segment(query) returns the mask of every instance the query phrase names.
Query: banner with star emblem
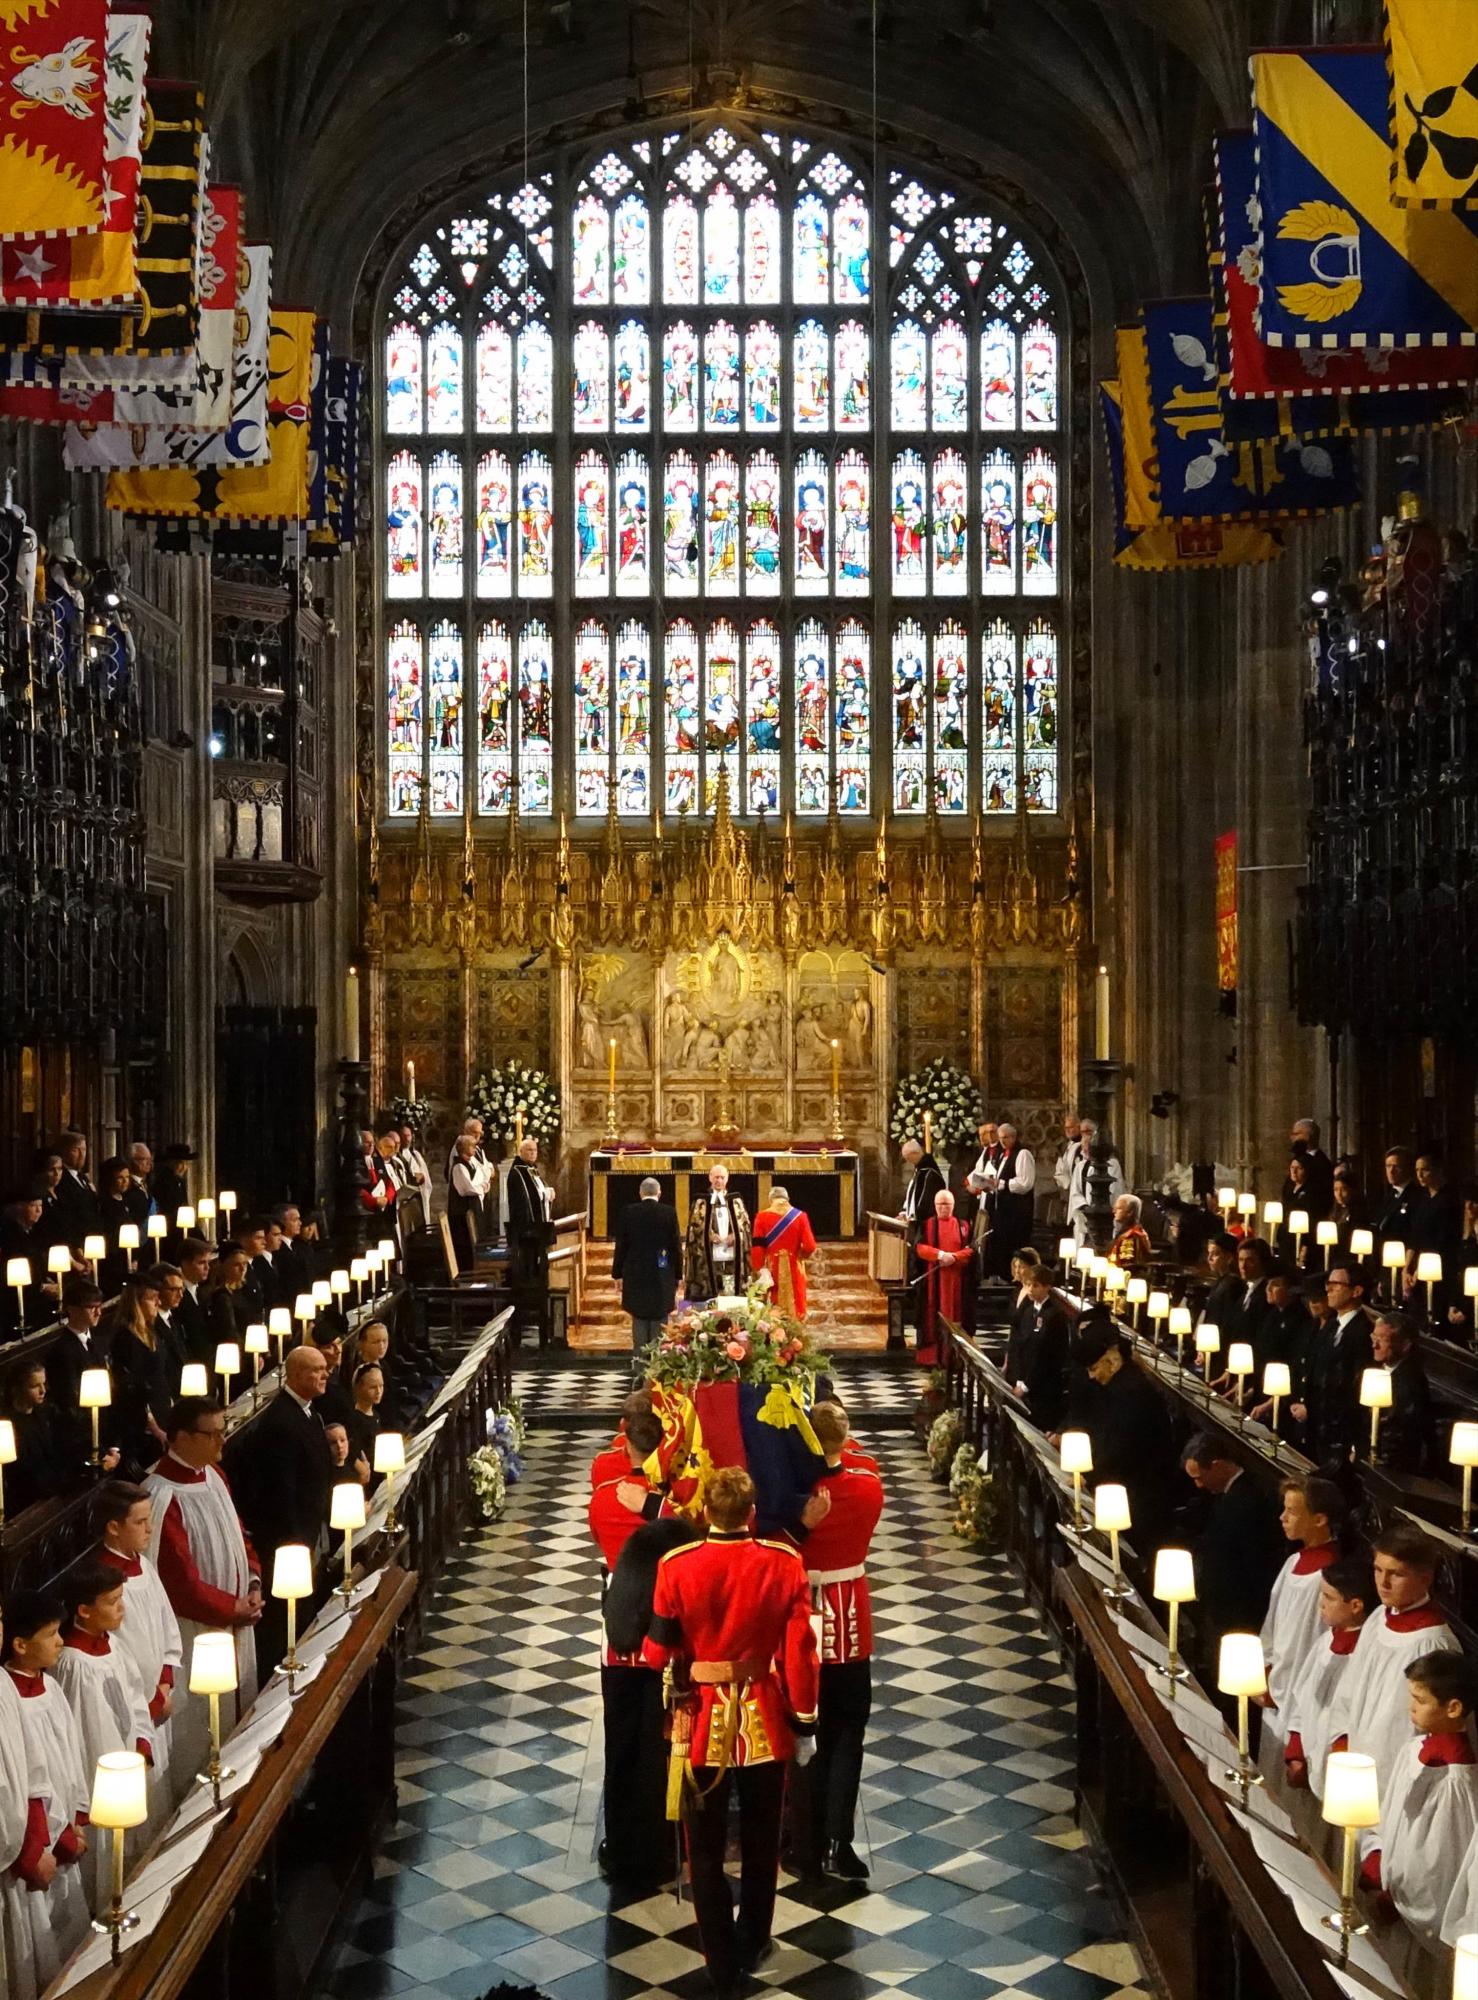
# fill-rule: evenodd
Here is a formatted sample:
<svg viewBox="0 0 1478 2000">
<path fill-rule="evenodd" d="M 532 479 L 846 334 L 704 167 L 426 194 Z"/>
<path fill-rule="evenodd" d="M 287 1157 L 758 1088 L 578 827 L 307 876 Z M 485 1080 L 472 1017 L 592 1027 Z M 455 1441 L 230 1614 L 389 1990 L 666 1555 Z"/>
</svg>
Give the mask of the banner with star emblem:
<svg viewBox="0 0 1478 2000">
<path fill-rule="evenodd" d="M 145 79 L 152 22 L 146 14 L 114 13 L 108 27 L 104 176 L 106 217 L 98 229 L 66 237 L 18 236 L 0 241 L 0 304 L 26 306 L 135 304 L 141 299 L 135 260 L 135 233 L 145 114 Z"/>
<path fill-rule="evenodd" d="M 60 236 L 102 228 L 107 213 L 104 182 L 108 0 L 0 0 L 0 236 Z"/>
<path fill-rule="evenodd" d="M 1398 205 L 1448 209 L 1478 208 L 1478 9 L 1471 0 L 1385 0 L 1385 42 L 1390 84 L 1392 197 Z"/>
<path fill-rule="evenodd" d="M 1266 345 L 1330 350 L 1364 348 L 1374 344 L 1468 346 L 1478 343 L 1478 213 L 1400 207 L 1390 194 L 1389 79 L 1380 49 L 1322 47 L 1254 53 L 1252 64 L 1262 248 L 1259 332 Z"/>
<path fill-rule="evenodd" d="M 1242 442 L 1228 441 L 1223 417 L 1211 302 L 1204 297 L 1150 303 L 1144 310 L 1144 325 L 1159 503 L 1166 518 L 1193 520 L 1279 520 L 1321 514 L 1355 503 L 1359 491 L 1354 455 L 1348 438 L 1310 439 L 1296 434 Z"/>
</svg>

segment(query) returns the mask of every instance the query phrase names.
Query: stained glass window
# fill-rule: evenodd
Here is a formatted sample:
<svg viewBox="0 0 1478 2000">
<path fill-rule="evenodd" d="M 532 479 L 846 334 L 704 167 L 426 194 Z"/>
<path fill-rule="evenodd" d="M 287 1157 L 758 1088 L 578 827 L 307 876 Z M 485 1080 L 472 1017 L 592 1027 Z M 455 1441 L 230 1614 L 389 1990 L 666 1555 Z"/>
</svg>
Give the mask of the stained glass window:
<svg viewBox="0 0 1478 2000">
<path fill-rule="evenodd" d="M 584 816 L 712 810 L 723 769 L 736 812 L 945 814 L 1060 811 L 1059 683 L 1065 577 L 1062 335 L 1049 260 L 1005 218 L 903 161 L 715 115 L 641 139 L 604 137 L 423 226 L 387 286 L 377 332 L 385 808 L 395 818 L 507 812 Z"/>
</svg>

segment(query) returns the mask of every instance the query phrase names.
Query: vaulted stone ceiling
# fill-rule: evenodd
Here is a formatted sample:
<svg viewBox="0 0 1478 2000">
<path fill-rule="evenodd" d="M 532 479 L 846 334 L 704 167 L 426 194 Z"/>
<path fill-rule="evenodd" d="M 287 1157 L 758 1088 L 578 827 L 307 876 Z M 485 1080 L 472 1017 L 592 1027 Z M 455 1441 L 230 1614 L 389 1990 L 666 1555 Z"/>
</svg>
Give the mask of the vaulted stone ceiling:
<svg viewBox="0 0 1478 2000">
<path fill-rule="evenodd" d="M 730 103 L 872 127 L 873 0 L 457 0 L 157 0 L 155 70 L 203 78 L 223 169 L 247 186 L 254 225 L 279 245 L 279 289 L 344 316 L 376 237 L 419 191 L 522 149 L 526 53 L 531 148 L 601 125 Z M 1192 193 L 1204 169 L 1206 134 L 1215 123 L 1246 118 L 1246 49 L 1255 42 L 1307 35 L 1313 10 L 1360 9 L 1368 0 L 877 0 L 877 114 L 884 132 L 919 142 L 1028 189 L 1077 242 L 1105 308 L 1193 273 L 1199 222 Z"/>
</svg>

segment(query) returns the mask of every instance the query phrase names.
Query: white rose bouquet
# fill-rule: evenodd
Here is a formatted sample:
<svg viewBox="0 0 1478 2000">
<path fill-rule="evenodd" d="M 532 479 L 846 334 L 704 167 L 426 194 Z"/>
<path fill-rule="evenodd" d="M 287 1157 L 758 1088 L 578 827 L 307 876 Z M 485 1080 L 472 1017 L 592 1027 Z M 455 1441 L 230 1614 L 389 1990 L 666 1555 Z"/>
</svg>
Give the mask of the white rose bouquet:
<svg viewBox="0 0 1478 2000">
<path fill-rule="evenodd" d="M 938 1058 L 898 1081 L 889 1131 L 898 1142 L 923 1135 L 925 1113 L 930 1114 L 934 1144 L 945 1147 L 973 1138 L 984 1114 L 980 1093 L 969 1076 L 942 1058 Z"/>
<path fill-rule="evenodd" d="M 523 1135 L 545 1141 L 553 1140 L 560 1127 L 559 1093 L 547 1074 L 516 1061 L 479 1074 L 469 1092 L 466 1115 L 480 1117 L 489 1132 L 511 1142 L 517 1133 L 521 1113 Z"/>
</svg>

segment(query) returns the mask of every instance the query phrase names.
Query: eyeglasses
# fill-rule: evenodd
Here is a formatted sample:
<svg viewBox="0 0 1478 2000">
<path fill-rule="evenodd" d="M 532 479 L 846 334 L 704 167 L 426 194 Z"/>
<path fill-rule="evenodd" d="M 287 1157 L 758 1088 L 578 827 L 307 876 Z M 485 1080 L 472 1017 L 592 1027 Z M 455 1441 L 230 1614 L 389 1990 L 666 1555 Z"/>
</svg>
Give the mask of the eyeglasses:
<svg viewBox="0 0 1478 2000">
<path fill-rule="evenodd" d="M 201 1437 L 214 1440 L 223 1440 L 226 1433 L 224 1424 L 217 1427 L 202 1428 L 197 1426 L 191 1434 Z"/>
</svg>

